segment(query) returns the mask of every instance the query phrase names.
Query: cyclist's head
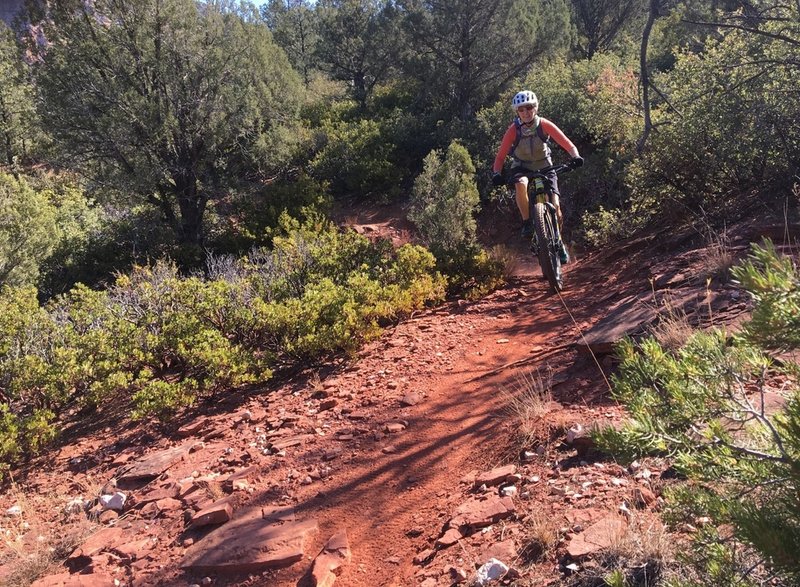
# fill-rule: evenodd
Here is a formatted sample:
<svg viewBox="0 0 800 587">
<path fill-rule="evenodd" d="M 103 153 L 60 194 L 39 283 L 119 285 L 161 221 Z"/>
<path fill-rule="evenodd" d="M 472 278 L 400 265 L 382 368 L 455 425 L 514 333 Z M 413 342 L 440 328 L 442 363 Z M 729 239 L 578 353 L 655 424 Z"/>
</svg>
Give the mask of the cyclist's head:
<svg viewBox="0 0 800 587">
<path fill-rule="evenodd" d="M 515 95 L 512 100 L 512 108 L 516 114 L 521 107 L 532 107 L 535 111 L 538 107 L 538 99 L 534 93 L 528 90 L 522 90 Z"/>
</svg>

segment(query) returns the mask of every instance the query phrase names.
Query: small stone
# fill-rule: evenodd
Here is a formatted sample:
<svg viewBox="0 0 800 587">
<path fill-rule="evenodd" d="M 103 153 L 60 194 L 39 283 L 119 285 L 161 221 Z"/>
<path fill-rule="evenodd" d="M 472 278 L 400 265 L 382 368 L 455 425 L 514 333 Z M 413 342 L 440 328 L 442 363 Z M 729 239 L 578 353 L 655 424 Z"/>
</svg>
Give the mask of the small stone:
<svg viewBox="0 0 800 587">
<path fill-rule="evenodd" d="M 109 509 L 117 511 L 123 510 L 128 496 L 122 492 L 117 492 L 110 495 L 101 495 L 100 499 L 100 503 L 104 509 Z"/>
</svg>

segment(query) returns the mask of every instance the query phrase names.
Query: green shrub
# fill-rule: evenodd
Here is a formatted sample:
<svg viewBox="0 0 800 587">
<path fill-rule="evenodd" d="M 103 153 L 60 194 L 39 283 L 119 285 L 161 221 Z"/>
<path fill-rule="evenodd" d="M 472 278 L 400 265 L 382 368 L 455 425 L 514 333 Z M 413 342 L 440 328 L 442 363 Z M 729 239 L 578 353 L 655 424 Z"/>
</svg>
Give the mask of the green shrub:
<svg viewBox="0 0 800 587">
<path fill-rule="evenodd" d="M 59 230 L 56 224 L 56 212 L 45 196 L 33 190 L 25 180 L 0 172 L 0 288 L 4 285 L 22 285 L 34 283 L 39 275 L 39 266 L 52 252 L 59 238 Z"/>
<path fill-rule="evenodd" d="M 467 150 L 454 141 L 443 155 L 440 151 L 433 151 L 425 158 L 423 171 L 415 180 L 408 217 L 416 226 L 424 242 L 436 256 L 453 253 L 465 247 L 472 247 L 477 243 L 475 213 L 479 206 L 479 194 L 474 180 L 475 170 Z"/>
<path fill-rule="evenodd" d="M 792 90 L 800 80 L 800 69 L 786 58 L 786 47 L 782 41 L 766 36 L 755 36 L 733 29 L 717 40 L 709 42 L 702 54 L 683 52 L 670 72 L 657 76 L 656 83 L 669 98 L 669 104 L 657 99 L 653 111 L 653 120 L 658 126 L 648 140 L 647 148 L 628 170 L 627 182 L 631 190 L 631 203 L 634 213 L 643 217 L 680 221 L 702 216 L 707 222 L 726 222 L 750 213 L 764 199 L 777 202 L 790 193 L 800 151 L 800 97 Z M 777 21 L 766 25 L 767 33 L 780 34 L 780 26 Z"/>
<path fill-rule="evenodd" d="M 636 344 L 628 340 L 619 346 L 621 365 L 614 379 L 614 396 L 628 407 L 632 418 L 622 429 L 598 429 L 594 435 L 600 447 L 626 460 L 646 454 L 670 455 L 676 469 L 688 477 L 692 487 L 674 492 L 670 515 L 673 522 L 706 517 L 710 524 L 692 537 L 696 547 L 688 552 L 690 560 L 699 571 L 695 585 L 760 584 L 771 572 L 795 585 L 800 576 L 800 388 L 794 377 L 799 366 L 789 363 L 781 370 L 761 345 L 780 349 L 797 348 L 797 308 L 798 272 L 793 262 L 782 257 L 770 245 L 754 248 L 753 258 L 733 271 L 755 301 L 752 318 L 735 338 L 718 329 L 693 334 L 682 348 L 670 353 L 651 338 Z M 786 402 L 782 409 L 767 407 L 767 394 L 771 393 L 769 375 L 783 370 L 789 377 L 783 392 Z M 734 529 L 735 541 L 722 537 L 717 530 L 727 523 Z"/>
<path fill-rule="evenodd" d="M 380 201 L 388 201 L 394 199 L 400 195 L 399 187 L 404 173 L 394 163 L 396 156 L 396 145 L 385 136 L 385 131 L 377 121 L 363 119 L 350 122 L 343 121 L 324 123 L 319 130 L 321 146 L 311 162 L 312 173 L 318 179 L 329 183 L 332 193 L 336 196 L 354 196 L 358 198 L 376 198 Z"/>
<path fill-rule="evenodd" d="M 112 286 L 102 292 L 80 285 L 40 307 L 33 287 L 0 289 L 0 463 L 10 464 L 23 455 L 35 454 L 58 433 L 58 419 L 67 405 L 92 409 L 110 401 L 129 402 L 131 417 L 169 419 L 177 410 L 249 384 L 267 381 L 277 368 L 297 366 L 337 353 L 351 353 L 379 334 L 381 327 L 444 297 L 445 279 L 435 271 L 434 255 L 419 246 L 407 245 L 396 251 L 385 240 L 374 243 L 352 231 L 340 231 L 330 222 L 317 218 L 300 223 L 283 216 L 283 234 L 274 236 L 274 249 L 257 251 L 244 261 L 212 260 L 209 279 L 180 275 L 175 265 L 164 261 L 119 275 Z"/>
</svg>

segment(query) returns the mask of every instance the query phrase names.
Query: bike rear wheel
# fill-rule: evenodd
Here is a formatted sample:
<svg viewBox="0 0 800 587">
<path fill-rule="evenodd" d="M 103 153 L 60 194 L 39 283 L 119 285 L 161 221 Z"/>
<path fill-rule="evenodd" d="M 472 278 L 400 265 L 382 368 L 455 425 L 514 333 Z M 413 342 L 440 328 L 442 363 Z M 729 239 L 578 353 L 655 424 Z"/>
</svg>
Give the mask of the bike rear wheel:
<svg viewBox="0 0 800 587">
<path fill-rule="evenodd" d="M 561 264 L 558 252 L 558 241 L 555 215 L 546 203 L 536 203 L 533 208 L 533 219 L 534 229 L 538 243 L 538 259 L 543 274 L 550 286 L 552 291 L 560 292 L 562 288 Z"/>
</svg>

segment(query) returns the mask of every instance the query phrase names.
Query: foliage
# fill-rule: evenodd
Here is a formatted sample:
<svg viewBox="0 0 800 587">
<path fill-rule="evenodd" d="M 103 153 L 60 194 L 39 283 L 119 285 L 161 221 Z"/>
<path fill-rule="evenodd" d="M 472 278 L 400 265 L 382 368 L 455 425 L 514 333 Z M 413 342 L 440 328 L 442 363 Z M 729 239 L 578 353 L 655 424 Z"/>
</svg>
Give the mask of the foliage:
<svg viewBox="0 0 800 587">
<path fill-rule="evenodd" d="M 790 374 L 782 408 L 771 407 L 769 378 L 780 371 L 760 345 L 797 348 L 797 313 L 790 300 L 786 311 L 775 301 L 796 298 L 798 273 L 792 262 L 781 259 L 770 245 L 756 248 L 752 259 L 733 271 L 754 298 L 753 319 L 746 324 L 741 335 L 732 338 L 719 329 L 694 333 L 683 347 L 673 352 L 667 351 L 651 338 L 636 344 L 628 340 L 618 347 L 622 365 L 614 379 L 614 396 L 629 408 L 632 420 L 617 431 L 609 428 L 595 432 L 599 446 L 625 459 L 645 454 L 667 454 L 673 458 L 675 467 L 697 486 L 675 494 L 672 519 L 686 521 L 701 516 L 711 521 L 707 529 L 696 532 L 693 560 L 702 570 L 697 584 L 758 584 L 759 573 L 752 559 L 756 553 L 767 569 L 794 583 L 800 576 L 800 498 L 800 387 Z M 737 554 L 736 545 L 716 534 L 724 524 L 731 524 L 738 541 L 748 546 Z"/>
<path fill-rule="evenodd" d="M 361 119 L 350 123 L 344 121 L 324 123 L 319 130 L 319 138 L 322 144 L 318 152 L 310 163 L 310 169 L 316 178 L 330 183 L 332 193 L 336 196 L 352 195 L 358 198 L 374 197 L 381 201 L 386 201 L 397 198 L 400 181 L 404 172 L 395 165 L 397 148 L 392 139 L 386 136 L 385 128 L 377 121 Z"/>
<path fill-rule="evenodd" d="M 773 350 L 782 350 L 800 347 L 800 278 L 797 267 L 791 257 L 778 255 L 772 242 L 767 239 L 763 247 L 754 246 L 750 258 L 732 270 L 733 276 L 753 297 L 755 304 L 750 321 L 744 326 L 742 334 L 748 342 Z"/>
<path fill-rule="evenodd" d="M 9 166 L 13 166 L 19 158 L 27 158 L 40 138 L 34 99 L 34 88 L 29 79 L 26 65 L 22 59 L 13 32 L 0 21 L 0 161 Z"/>
<path fill-rule="evenodd" d="M 474 180 L 475 169 L 465 148 L 454 141 L 448 148 L 445 154 L 439 151 L 433 151 L 425 158 L 423 171 L 415 181 L 408 218 L 415 223 L 425 244 L 436 254 L 451 252 L 476 245 L 476 224 L 474 215 L 479 205 L 479 196 Z"/>
<path fill-rule="evenodd" d="M 653 120 L 657 127 L 649 139 L 647 151 L 629 169 L 627 180 L 632 194 L 631 204 L 633 213 L 643 217 L 676 221 L 701 215 L 713 223 L 723 218 L 728 221 L 750 211 L 761 198 L 776 200 L 789 192 L 800 154 L 800 95 L 791 89 L 798 85 L 800 69 L 787 55 L 788 46 L 780 37 L 783 23 L 773 22 L 764 26 L 772 36 L 754 36 L 736 28 L 728 30 L 715 41 L 708 41 L 702 53 L 686 51 L 679 54 L 674 69 L 659 76 L 655 81 L 668 101 L 661 99 L 653 106 Z M 797 12 L 785 15 L 789 22 L 797 22 Z"/>
<path fill-rule="evenodd" d="M 295 141 L 294 121 L 299 102 L 299 83 L 283 52 L 275 46 L 266 27 L 244 8 L 228 3 L 211 3 L 201 6 L 190 0 L 147 1 L 132 3 L 105 1 L 85 3 L 66 0 L 51 6 L 50 44 L 42 50 L 36 79 L 42 96 L 41 115 L 61 146 L 64 159 L 83 168 L 99 180 L 112 181 L 124 191 L 137 194 L 142 202 L 157 206 L 181 242 L 197 246 L 202 240 L 202 222 L 207 203 L 244 180 L 276 169 L 286 162 Z"/>
<path fill-rule="evenodd" d="M 113 399 L 131 402 L 130 413 L 135 419 L 153 416 L 166 420 L 180 407 L 271 378 L 273 371 L 317 361 L 336 353 L 352 352 L 379 333 L 382 326 L 444 297 L 444 279 L 434 271 L 435 258 L 421 247 L 408 245 L 395 252 L 388 243 L 374 243 L 352 232 L 339 232 L 331 223 L 317 218 L 302 224 L 283 215 L 283 234 L 274 236 L 274 249 L 255 251 L 244 261 L 216 259 L 209 267 L 210 279 L 180 276 L 174 264 L 160 262 L 119 276 L 108 290 L 96 291 L 80 285 L 40 308 L 35 290 L 5 287 L 0 294 L 0 461 L 7 463 L 36 452 L 57 433 L 58 418 L 70 404 L 91 410 Z"/>
<path fill-rule="evenodd" d="M 4 285 L 20 285 L 34 283 L 38 277 L 40 264 L 53 250 L 58 239 L 58 229 L 56 223 L 56 210 L 44 195 L 32 189 L 24 178 L 17 179 L 10 175 L 0 172 L 0 288 Z"/>
<path fill-rule="evenodd" d="M 501 260 L 490 255 L 477 244 L 475 214 L 479 206 L 479 195 L 474 180 L 475 169 L 465 148 L 457 142 L 452 142 L 444 155 L 435 149 L 425 158 L 423 171 L 415 180 L 408 217 L 416 225 L 423 241 L 436 256 L 439 269 L 448 276 L 450 293 L 462 293 L 470 297 L 478 297 L 494 289 L 503 283 L 505 267 Z"/>
<path fill-rule="evenodd" d="M 573 50 L 583 58 L 592 59 L 597 53 L 609 51 L 619 46 L 621 38 L 638 33 L 642 26 L 643 7 L 642 3 L 636 0 L 626 0 L 621 2 L 606 0 L 571 0 L 570 4 L 573 23 L 577 32 Z M 634 28 L 638 30 L 633 34 Z"/>
<path fill-rule="evenodd" d="M 527 0 L 461 0 L 445 3 L 420 0 L 403 0 L 398 3 L 405 15 L 404 26 L 414 48 L 409 54 L 404 69 L 407 75 L 423 82 L 421 100 L 437 111 L 449 113 L 448 119 L 454 116 L 463 121 L 472 121 L 479 110 L 498 97 L 498 93 L 506 89 L 511 81 L 530 67 L 537 59 L 557 55 L 570 44 L 569 10 L 564 0 L 555 0 L 544 3 Z"/>
<path fill-rule="evenodd" d="M 307 87 L 311 82 L 313 70 L 317 67 L 316 49 L 319 42 L 318 21 L 314 12 L 314 4 L 306 0 L 271 0 L 261 6 L 261 13 L 276 42 L 286 53 L 294 69 L 302 75 L 304 81 Z"/>
<path fill-rule="evenodd" d="M 392 3 L 379 0 L 318 0 L 317 9 L 319 40 L 316 46 L 318 60 L 334 79 L 347 81 L 351 88 L 353 99 L 364 109 L 375 86 L 385 80 L 398 61 L 398 48 L 400 37 L 397 12 Z"/>
</svg>

